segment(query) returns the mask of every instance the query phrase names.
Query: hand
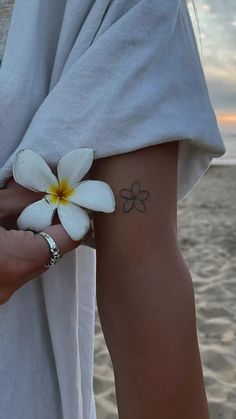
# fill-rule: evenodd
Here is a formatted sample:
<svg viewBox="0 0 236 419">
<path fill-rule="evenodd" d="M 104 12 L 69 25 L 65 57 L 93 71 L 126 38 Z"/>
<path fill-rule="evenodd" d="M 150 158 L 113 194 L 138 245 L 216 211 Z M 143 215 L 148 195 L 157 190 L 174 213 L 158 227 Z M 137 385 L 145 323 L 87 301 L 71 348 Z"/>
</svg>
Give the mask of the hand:
<svg viewBox="0 0 236 419">
<path fill-rule="evenodd" d="M 46 193 L 35 192 L 25 188 L 15 182 L 13 178 L 12 178 L 7 181 L 5 188 L 0 190 L 0 225 L 7 229 L 17 229 L 16 221 L 18 217 L 25 207 L 43 198 Z"/>
<path fill-rule="evenodd" d="M 35 192 L 27 189 L 16 183 L 12 177 L 6 184 L 5 189 L 0 189 L 0 226 L 8 230 L 18 230 L 17 221 L 18 217 L 25 207 L 43 198 L 46 193 Z M 91 228 L 83 239 L 83 242 L 86 238 L 86 243 L 92 247 L 94 244 L 93 233 Z M 52 223 L 53 225 L 60 224 L 60 219 L 56 213 L 54 217 Z"/>
<path fill-rule="evenodd" d="M 43 265 L 49 262 L 50 255 L 49 247 L 46 241 L 41 235 L 28 231 L 5 230 L 4 228 L 0 227 L 0 304 L 7 302 L 14 292 L 27 282 L 40 275 L 48 269 Z M 61 256 L 66 253 L 76 248 L 80 243 L 71 240 L 61 225 L 53 225 L 42 230 L 52 236 L 59 248 Z"/>
</svg>

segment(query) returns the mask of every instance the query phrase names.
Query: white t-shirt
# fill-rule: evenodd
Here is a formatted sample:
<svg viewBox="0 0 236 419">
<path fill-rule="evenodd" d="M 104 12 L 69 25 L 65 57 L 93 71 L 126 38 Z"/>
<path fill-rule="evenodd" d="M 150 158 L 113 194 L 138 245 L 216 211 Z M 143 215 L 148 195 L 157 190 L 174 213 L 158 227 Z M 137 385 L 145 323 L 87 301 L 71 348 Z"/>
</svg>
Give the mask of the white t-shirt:
<svg viewBox="0 0 236 419">
<path fill-rule="evenodd" d="M 95 151 L 95 158 L 110 156 L 173 140 L 180 140 L 178 168 L 178 200 L 188 194 L 209 166 L 212 158 L 221 156 L 225 150 L 208 94 L 186 6 L 185 0 L 117 0 L 113 2 L 102 0 L 16 0 L 0 74 L 0 186 L 4 186 L 6 179 L 11 175 L 15 152 L 21 148 L 31 148 L 43 156 L 51 166 L 55 166 L 60 157 L 70 150 L 79 147 L 92 147 Z M 95 301 L 95 273 L 96 269 L 95 250 L 86 246 L 80 246 L 77 250 L 66 255 L 55 267 L 22 288 L 4 305 L 0 307 L 0 419 L 30 419 L 34 418 L 55 419 L 92 419 L 96 417 L 92 386 L 93 376 L 93 344 Z"/>
</svg>

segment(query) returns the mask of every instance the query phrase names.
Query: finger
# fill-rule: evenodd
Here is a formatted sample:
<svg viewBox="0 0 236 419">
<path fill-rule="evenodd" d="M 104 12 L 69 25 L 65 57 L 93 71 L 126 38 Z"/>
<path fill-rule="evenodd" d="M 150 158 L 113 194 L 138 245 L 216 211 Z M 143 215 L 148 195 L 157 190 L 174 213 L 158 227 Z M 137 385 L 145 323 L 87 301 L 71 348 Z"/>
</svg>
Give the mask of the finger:
<svg viewBox="0 0 236 419">
<path fill-rule="evenodd" d="M 61 255 L 62 255 L 70 251 L 75 249 L 80 244 L 81 240 L 77 241 L 72 240 L 65 230 L 61 224 L 56 224 L 58 225 L 53 225 L 45 228 L 43 231 L 48 234 L 53 238 L 60 250 Z"/>
<path fill-rule="evenodd" d="M 26 283 L 34 279 L 35 279 L 44 273 L 49 269 L 45 267 L 41 267 L 40 269 L 34 270 L 30 272 L 26 275 L 25 275 L 20 279 L 17 282 L 17 288 L 19 288 L 25 284 Z"/>
<path fill-rule="evenodd" d="M 18 184 L 13 180 L 11 179 L 7 184 L 5 189 L 2 192 L 4 200 L 3 198 L 1 205 L 2 207 L 5 202 L 4 210 L 5 208 L 5 214 L 10 215 L 18 216 L 22 211 L 26 207 L 31 204 L 41 199 L 45 196 L 45 192 L 39 192 L 30 190 Z"/>
<path fill-rule="evenodd" d="M 79 245 L 81 241 L 73 241 L 68 235 L 62 226 L 59 224 L 48 227 L 43 230 L 44 232 L 49 234 L 54 240 L 59 249 L 61 256 L 70 251 L 75 249 Z M 39 267 L 47 263 L 48 263 L 49 259 L 51 255 L 50 250 L 48 244 L 44 238 L 39 234 L 35 234 L 35 240 L 34 251 L 38 258 L 38 262 L 37 266 Z"/>
<path fill-rule="evenodd" d="M 45 239 L 41 235 L 37 234 L 35 236 L 36 246 L 34 247 L 34 251 L 38 256 L 38 261 L 41 265 L 36 269 L 34 268 L 20 279 L 18 283 L 19 287 L 31 280 L 41 275 L 49 269 L 43 265 L 47 264 L 51 256 L 51 253 L 48 245 Z M 60 225 L 54 225 L 46 228 L 42 231 L 49 234 L 52 237 L 59 248 L 61 256 L 66 253 L 75 249 L 82 241 L 73 241 L 68 235 L 62 226 Z"/>
<path fill-rule="evenodd" d="M 3 303 L 8 301 L 14 293 L 28 282 L 29 282 L 32 280 L 37 278 L 48 270 L 48 268 L 44 267 L 39 268 L 41 269 L 35 270 L 34 270 L 26 275 L 25 275 L 19 279 L 17 281 L 14 285 L 9 286 L 7 292 L 5 293 L 6 297 L 4 300 L 4 297 L 0 299 L 0 304 L 4 304 Z"/>
<path fill-rule="evenodd" d="M 20 286 L 38 276 L 42 274 L 49 269 L 43 265 L 47 264 L 51 256 L 51 253 L 48 244 L 44 238 L 41 235 L 37 234 L 35 236 L 35 242 L 34 251 L 37 256 L 38 264 L 37 262 L 38 269 L 33 269 L 21 278 L 19 282 Z M 44 229 L 44 232 L 49 234 L 52 237 L 59 248 L 61 256 L 70 251 L 74 250 L 82 241 L 73 241 L 68 235 L 64 229 L 61 225 L 54 225 Z"/>
<path fill-rule="evenodd" d="M 53 238 L 60 250 L 60 254 L 62 255 L 70 251 L 75 249 L 81 242 L 83 240 L 91 233 L 91 228 L 81 241 L 74 241 L 70 239 L 70 238 L 61 225 L 54 225 L 56 226 L 51 226 L 44 229 L 44 232 L 48 233 Z M 38 251 L 43 251 L 45 256 L 44 258 L 43 265 L 48 263 L 49 259 L 51 255 L 48 244 L 47 244 L 45 239 L 40 235 L 36 233 L 36 239 L 40 239 L 41 245 L 40 243 L 41 248 L 38 247 Z M 37 269 L 34 269 L 22 278 L 21 281 L 22 284 L 29 281 L 34 278 L 41 275 L 49 269 L 43 266 Z M 36 244 L 39 246 L 39 243 Z"/>
<path fill-rule="evenodd" d="M 25 247 L 29 247 L 31 256 L 28 264 L 28 268 L 23 270 L 21 275 L 15 283 L 11 287 L 12 293 L 13 293 L 22 286 L 26 283 L 41 275 L 46 272 L 48 268 L 44 266 L 49 261 L 51 254 L 48 244 L 42 236 L 38 234 L 32 234 L 32 237 L 27 231 L 27 241 L 25 241 L 26 245 Z M 45 232 L 49 234 L 53 238 L 60 250 L 61 256 L 66 253 L 70 251 L 75 249 L 82 241 L 73 241 L 68 235 L 64 229 L 61 225 L 54 225 L 44 229 Z M 17 238 L 17 231 L 14 232 Z M 0 227 L 0 229 L 4 231 L 5 230 Z M 19 231 L 20 234 L 23 233 Z"/>
<path fill-rule="evenodd" d="M 13 177 L 9 177 L 6 181 L 5 184 L 5 188 L 14 186 L 15 182 L 14 178 Z"/>
<path fill-rule="evenodd" d="M 8 230 L 13 230 L 11 229 L 17 230 L 18 228 L 16 222 L 16 217 L 14 216 L 8 216 L 1 219 L 0 218 L 0 223 L 1 227 L 2 227 Z"/>
</svg>

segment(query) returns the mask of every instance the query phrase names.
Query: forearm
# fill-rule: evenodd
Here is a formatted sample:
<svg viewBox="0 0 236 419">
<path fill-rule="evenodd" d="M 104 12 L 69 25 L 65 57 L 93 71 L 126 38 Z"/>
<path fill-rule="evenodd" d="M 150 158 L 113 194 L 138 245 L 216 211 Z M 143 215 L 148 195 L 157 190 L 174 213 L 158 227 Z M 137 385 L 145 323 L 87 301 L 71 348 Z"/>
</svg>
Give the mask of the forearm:
<svg viewBox="0 0 236 419">
<path fill-rule="evenodd" d="M 115 262 L 111 263 L 112 270 L 98 266 L 98 285 L 97 292 L 99 312 L 104 333 L 113 364 L 115 377 L 118 407 L 120 419 L 164 419 L 209 419 L 197 339 L 194 297 L 191 278 L 180 252 L 163 243 L 162 248 L 157 249 L 155 258 L 149 258 L 149 263 L 145 265 L 140 264 L 137 260 L 135 265 L 129 266 L 129 261 L 120 259 L 116 267 Z"/>
<path fill-rule="evenodd" d="M 148 148 L 102 161 L 96 165 L 94 176 L 108 182 L 116 192 L 117 208 L 114 214 L 104 215 L 96 213 L 94 217 L 97 255 L 97 301 L 102 326 L 114 368 L 119 415 L 121 419 L 209 419 L 197 339 L 194 295 L 191 277 L 178 246 L 177 239 L 176 213 L 178 146 L 175 141 L 152 148 Z M 128 189 L 134 180 L 139 181 L 142 192 L 141 199 L 147 198 L 141 212 L 135 207 L 129 212 L 124 211 L 124 203 L 121 199 L 120 192 Z M 128 194 L 125 203 L 133 198 Z"/>
</svg>

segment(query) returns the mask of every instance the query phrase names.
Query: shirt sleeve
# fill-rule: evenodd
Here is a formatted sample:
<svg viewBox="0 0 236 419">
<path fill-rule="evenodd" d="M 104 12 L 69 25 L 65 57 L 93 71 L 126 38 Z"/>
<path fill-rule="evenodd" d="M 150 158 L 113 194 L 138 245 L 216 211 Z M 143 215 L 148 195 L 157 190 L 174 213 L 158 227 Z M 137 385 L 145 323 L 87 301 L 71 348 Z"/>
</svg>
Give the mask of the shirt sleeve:
<svg viewBox="0 0 236 419">
<path fill-rule="evenodd" d="M 55 166 L 60 157 L 71 150 L 80 147 L 92 147 L 95 151 L 95 159 L 134 151 L 141 148 L 175 140 L 180 141 L 178 164 L 178 199 L 183 198 L 190 191 L 210 165 L 212 158 L 221 156 L 226 151 L 218 128 L 214 111 L 209 96 L 190 17 L 185 0 L 167 0 L 163 1 L 145 0 L 136 1 L 122 14 L 117 4 L 109 10 L 100 29 L 90 46 L 81 54 L 79 35 L 58 80 L 35 114 L 25 135 L 16 151 L 23 148 L 30 148 L 42 155 L 51 166 Z M 15 151 L 2 169 L 6 176 L 11 173 Z"/>
</svg>

